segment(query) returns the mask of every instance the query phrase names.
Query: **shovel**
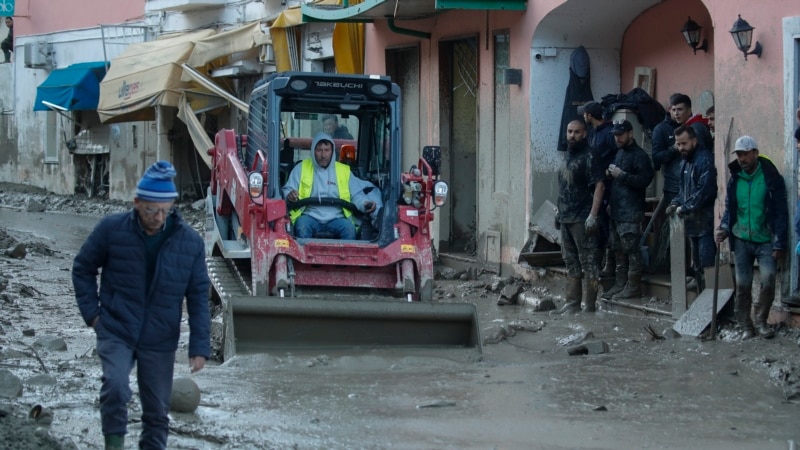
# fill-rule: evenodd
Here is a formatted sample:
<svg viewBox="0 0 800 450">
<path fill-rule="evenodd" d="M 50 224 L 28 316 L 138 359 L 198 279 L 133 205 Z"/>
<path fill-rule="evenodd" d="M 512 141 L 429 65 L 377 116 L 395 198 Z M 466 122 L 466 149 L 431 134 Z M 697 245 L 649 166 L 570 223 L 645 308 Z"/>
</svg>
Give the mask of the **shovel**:
<svg viewBox="0 0 800 450">
<path fill-rule="evenodd" d="M 720 246 L 718 242 L 716 246 L 714 281 L 714 287 L 712 300 L 710 334 L 710 340 L 715 340 L 716 334 L 717 322 L 716 324 L 719 284 L 719 277 L 720 255 Z"/>
</svg>

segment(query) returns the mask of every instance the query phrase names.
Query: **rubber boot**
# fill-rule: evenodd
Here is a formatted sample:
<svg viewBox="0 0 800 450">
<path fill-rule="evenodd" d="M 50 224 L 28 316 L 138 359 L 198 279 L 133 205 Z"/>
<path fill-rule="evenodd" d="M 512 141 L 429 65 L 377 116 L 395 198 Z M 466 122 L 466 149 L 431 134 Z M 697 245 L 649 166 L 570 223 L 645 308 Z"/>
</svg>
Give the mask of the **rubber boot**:
<svg viewBox="0 0 800 450">
<path fill-rule="evenodd" d="M 596 306 L 597 296 L 599 284 L 599 280 L 595 279 L 584 279 L 583 282 L 583 301 L 584 307 L 582 311 L 587 313 L 591 313 L 596 311 Z"/>
<path fill-rule="evenodd" d="M 771 297 L 769 300 L 760 298 L 758 303 L 754 304 L 755 328 L 759 336 L 765 339 L 770 339 L 774 337 L 774 332 L 771 327 L 767 323 L 767 321 L 771 307 Z"/>
<path fill-rule="evenodd" d="M 112 434 L 108 434 L 110 435 L 105 435 L 105 450 L 124 450 L 124 439 L 125 439 L 124 435 Z"/>
<path fill-rule="evenodd" d="M 617 300 L 640 299 L 642 295 L 641 288 L 641 273 L 634 273 L 628 275 L 628 279 L 627 283 L 622 291 L 615 294 L 612 297 L 613 300 Z"/>
<path fill-rule="evenodd" d="M 615 273 L 616 267 L 615 251 L 611 249 L 605 249 L 605 262 L 600 274 L 600 278 L 609 278 L 614 277 Z"/>
<path fill-rule="evenodd" d="M 615 278 L 615 285 L 608 290 L 604 292 L 601 296 L 601 298 L 606 299 L 611 299 L 613 295 L 617 294 L 623 290 L 626 284 L 627 276 L 627 268 L 622 268 L 618 266 L 616 271 Z"/>
<path fill-rule="evenodd" d="M 580 312 L 581 306 L 581 297 L 582 293 L 581 278 L 577 277 L 567 277 L 566 302 L 560 309 L 550 311 L 550 315 L 554 315 L 571 314 Z"/>
<path fill-rule="evenodd" d="M 736 286 L 736 293 L 734 307 L 734 315 L 739 326 L 742 330 L 742 340 L 747 340 L 756 337 L 754 326 L 750 316 L 752 299 L 749 290 L 751 286 Z"/>
</svg>

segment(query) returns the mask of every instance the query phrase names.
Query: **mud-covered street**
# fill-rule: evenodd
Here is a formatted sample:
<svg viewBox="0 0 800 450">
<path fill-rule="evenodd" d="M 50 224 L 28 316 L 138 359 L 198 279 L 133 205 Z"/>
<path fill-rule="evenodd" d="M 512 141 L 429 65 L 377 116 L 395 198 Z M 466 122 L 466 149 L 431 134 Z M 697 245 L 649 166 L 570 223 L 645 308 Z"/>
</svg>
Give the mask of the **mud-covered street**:
<svg viewBox="0 0 800 450">
<path fill-rule="evenodd" d="M 211 361 L 204 370 L 191 376 L 201 390 L 200 407 L 193 413 L 172 413 L 170 449 L 257 449 L 261 448 L 338 449 L 364 448 L 589 449 L 787 449 L 800 440 L 800 330 L 781 328 L 773 340 L 739 341 L 733 331 L 725 327 L 716 342 L 676 336 L 669 332 L 671 321 L 606 313 L 554 318 L 527 305 L 498 305 L 498 280 L 488 273 L 475 280 L 440 280 L 435 295 L 439 301 L 476 303 L 484 342 L 482 354 L 474 350 L 366 349 L 241 355 L 223 364 Z M 75 304 L 70 277 L 72 258 L 100 215 L 128 208 L 125 204 L 55 196 L 18 186 L 0 186 L 0 448 L 102 448 L 98 403 L 101 367 L 94 352 L 94 332 L 83 324 Z M 126 448 L 135 448 L 140 430 L 138 398 L 133 397 Z M 558 286 L 535 286 L 511 279 L 531 295 L 557 298 Z M 175 376 L 190 376 L 185 350 L 188 334 L 182 336 Z M 579 343 L 603 351 L 605 342 L 608 352 L 572 356 L 567 352 Z M 185 202 L 179 208 L 195 225 L 201 223 L 201 213 Z M 51 414 L 29 419 L 29 411 L 39 405 Z"/>
</svg>

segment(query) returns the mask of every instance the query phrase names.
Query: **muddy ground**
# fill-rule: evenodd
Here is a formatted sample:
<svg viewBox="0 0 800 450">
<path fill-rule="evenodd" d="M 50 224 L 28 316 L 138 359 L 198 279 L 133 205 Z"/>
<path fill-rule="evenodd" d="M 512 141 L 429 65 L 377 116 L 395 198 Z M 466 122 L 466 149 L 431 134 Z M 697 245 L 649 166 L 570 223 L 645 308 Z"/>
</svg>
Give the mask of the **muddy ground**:
<svg viewBox="0 0 800 450">
<path fill-rule="evenodd" d="M 735 331 L 726 325 L 715 342 L 670 335 L 671 320 L 604 313 L 557 318 L 533 310 L 530 304 L 498 306 L 503 284 L 518 284 L 527 295 L 562 303 L 558 283 L 546 276 L 537 285 L 483 274 L 476 280 L 440 280 L 435 294 L 440 302 L 472 302 L 478 307 L 484 350 L 357 349 L 242 355 L 224 363 L 210 361 L 205 370 L 191 376 L 201 389 L 200 407 L 193 413 L 172 413 L 170 449 L 337 448 L 618 449 L 622 448 L 787 449 L 800 439 L 800 331 L 780 328 L 775 339 L 740 342 Z M 25 186 L 0 184 L 0 449 L 102 448 L 97 401 L 101 368 L 94 352 L 94 333 L 84 325 L 75 306 L 70 277 L 72 258 L 100 215 L 129 208 L 130 204 L 57 196 Z M 140 430 L 138 398 L 132 401 L 127 448 L 134 448 Z M 175 376 L 189 376 L 185 351 L 188 334 L 182 335 Z M 606 343 L 607 353 L 572 356 L 568 351 L 581 342 L 602 352 Z M 188 203 L 179 206 L 190 222 L 200 227 L 201 214 Z M 27 416 L 39 404 L 45 411 L 38 420 Z"/>
</svg>

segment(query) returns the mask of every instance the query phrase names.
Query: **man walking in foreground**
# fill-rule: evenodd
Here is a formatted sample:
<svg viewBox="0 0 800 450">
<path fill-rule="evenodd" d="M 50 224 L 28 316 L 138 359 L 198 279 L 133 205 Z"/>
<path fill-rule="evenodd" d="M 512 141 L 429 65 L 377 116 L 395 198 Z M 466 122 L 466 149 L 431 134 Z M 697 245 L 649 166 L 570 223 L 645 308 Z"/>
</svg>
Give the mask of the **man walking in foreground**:
<svg viewBox="0 0 800 450">
<path fill-rule="evenodd" d="M 730 247 L 734 253 L 736 286 L 734 313 L 737 321 L 743 332 L 742 339 L 749 339 L 759 335 L 767 340 L 775 335 L 766 323 L 775 294 L 775 285 L 778 266 L 783 262 L 787 246 L 788 216 L 787 193 L 783 178 L 772 162 L 764 156 L 760 156 L 756 141 L 751 136 L 743 136 L 736 140 L 734 152 L 737 159 L 729 164 L 731 175 L 727 184 L 725 210 L 715 236 L 716 242 L 720 243 L 730 236 L 732 240 Z M 755 330 L 751 315 L 753 272 L 753 264 L 757 259 L 759 267 L 760 287 L 758 298 L 755 303 Z"/>
<path fill-rule="evenodd" d="M 210 354 L 210 316 L 208 301 L 210 283 L 206 270 L 204 243 L 197 231 L 187 224 L 173 207 L 178 192 L 172 180 L 177 173 L 170 162 L 160 161 L 149 167 L 137 186 L 133 209 L 129 212 L 109 215 L 100 221 L 82 246 L 74 261 L 72 275 L 78 307 L 86 324 L 94 329 L 97 337 L 97 353 L 101 361 L 103 373 L 100 395 L 100 414 L 106 449 L 123 449 L 128 420 L 128 403 L 132 394 L 129 384 L 129 377 L 135 363 L 142 411 L 142 430 L 139 442 L 139 448 L 164 449 L 167 445 L 170 401 L 176 352 L 179 338 L 184 297 L 189 318 L 189 362 L 192 373 L 201 370 Z"/>
</svg>

